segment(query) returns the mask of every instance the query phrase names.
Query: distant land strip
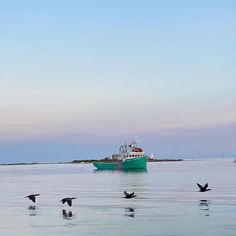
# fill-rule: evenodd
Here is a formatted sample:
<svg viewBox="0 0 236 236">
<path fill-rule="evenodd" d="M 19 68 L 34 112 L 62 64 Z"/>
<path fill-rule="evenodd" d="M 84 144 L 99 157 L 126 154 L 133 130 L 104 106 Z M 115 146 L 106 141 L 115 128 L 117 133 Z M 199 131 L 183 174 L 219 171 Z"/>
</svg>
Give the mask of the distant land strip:
<svg viewBox="0 0 236 236">
<path fill-rule="evenodd" d="M 0 166 L 4 166 L 19 165 L 30 165 L 47 164 L 81 164 L 86 163 L 101 162 L 112 162 L 111 160 L 103 159 L 98 159 L 100 160 L 94 159 L 90 159 L 88 160 L 75 160 L 67 162 L 41 162 L 43 163 L 37 162 L 32 162 L 26 163 L 28 162 L 12 163 L 1 163 Z M 148 159 L 148 162 L 163 162 L 180 161 L 184 161 L 184 159 L 175 159 L 166 158 L 162 159 Z"/>
<path fill-rule="evenodd" d="M 98 159 L 100 160 L 74 160 L 71 162 L 69 163 L 86 163 L 101 162 L 116 162 L 112 160 L 102 159 Z M 177 161 L 182 161 L 185 159 L 148 159 L 148 162 L 162 162 Z"/>
</svg>

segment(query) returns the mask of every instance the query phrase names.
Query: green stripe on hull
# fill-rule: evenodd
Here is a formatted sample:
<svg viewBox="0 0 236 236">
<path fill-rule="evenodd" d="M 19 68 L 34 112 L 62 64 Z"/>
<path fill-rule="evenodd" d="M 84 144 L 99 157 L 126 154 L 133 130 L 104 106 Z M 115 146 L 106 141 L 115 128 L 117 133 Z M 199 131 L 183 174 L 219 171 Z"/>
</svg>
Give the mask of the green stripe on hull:
<svg viewBox="0 0 236 236">
<path fill-rule="evenodd" d="M 94 162 L 93 164 L 97 169 L 102 170 L 123 170 L 140 169 L 146 169 L 147 165 L 147 157 L 145 156 L 141 157 L 140 157 L 129 159 L 124 160 L 126 161 L 114 162 Z"/>
</svg>

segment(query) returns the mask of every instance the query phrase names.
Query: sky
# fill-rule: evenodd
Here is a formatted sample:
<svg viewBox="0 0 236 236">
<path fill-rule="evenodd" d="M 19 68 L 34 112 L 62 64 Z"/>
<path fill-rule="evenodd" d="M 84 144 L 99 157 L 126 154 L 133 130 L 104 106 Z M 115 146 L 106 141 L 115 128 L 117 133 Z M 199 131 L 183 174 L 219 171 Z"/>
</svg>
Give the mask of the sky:
<svg viewBox="0 0 236 236">
<path fill-rule="evenodd" d="M 116 1 L 102 0 L 98 1 L 94 0 L 83 1 L 69 0 L 34 1 L 26 0 L 0 0 L 0 163 L 68 161 L 76 159 L 100 159 L 118 152 L 119 146 L 134 139 L 141 145 L 149 156 L 152 152 L 158 158 L 191 158 L 236 157 L 236 0 L 201 0 L 197 1 L 173 0 L 122 0 Z"/>
</svg>

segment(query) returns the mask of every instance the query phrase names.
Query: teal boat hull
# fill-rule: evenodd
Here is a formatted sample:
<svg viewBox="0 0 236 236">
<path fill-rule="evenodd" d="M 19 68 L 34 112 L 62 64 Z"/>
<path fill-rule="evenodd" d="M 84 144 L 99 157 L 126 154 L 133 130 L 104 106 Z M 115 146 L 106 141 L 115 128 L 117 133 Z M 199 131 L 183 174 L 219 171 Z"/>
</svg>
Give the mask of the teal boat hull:
<svg viewBox="0 0 236 236">
<path fill-rule="evenodd" d="M 129 159 L 127 159 L 123 161 L 105 162 L 94 162 L 93 165 L 99 170 L 130 170 L 141 169 L 146 170 L 147 166 L 147 156 L 142 156 L 144 157 L 140 157 Z"/>
</svg>

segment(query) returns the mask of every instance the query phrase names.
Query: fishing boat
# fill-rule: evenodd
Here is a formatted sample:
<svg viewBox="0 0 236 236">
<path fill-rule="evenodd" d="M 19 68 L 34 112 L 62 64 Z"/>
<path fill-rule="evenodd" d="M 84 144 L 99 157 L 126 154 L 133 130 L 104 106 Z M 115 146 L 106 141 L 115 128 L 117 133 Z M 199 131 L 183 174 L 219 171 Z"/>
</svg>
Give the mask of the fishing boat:
<svg viewBox="0 0 236 236">
<path fill-rule="evenodd" d="M 99 170 L 146 170 L 147 166 L 147 157 L 142 148 L 138 147 L 136 142 L 134 141 L 128 145 L 125 143 L 126 144 L 120 146 L 119 151 L 120 151 L 119 155 L 116 156 L 116 158 L 108 161 L 101 161 L 93 162 L 93 165 Z"/>
</svg>

